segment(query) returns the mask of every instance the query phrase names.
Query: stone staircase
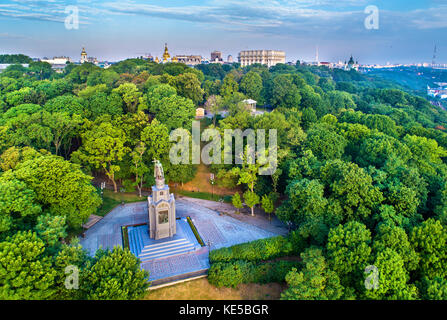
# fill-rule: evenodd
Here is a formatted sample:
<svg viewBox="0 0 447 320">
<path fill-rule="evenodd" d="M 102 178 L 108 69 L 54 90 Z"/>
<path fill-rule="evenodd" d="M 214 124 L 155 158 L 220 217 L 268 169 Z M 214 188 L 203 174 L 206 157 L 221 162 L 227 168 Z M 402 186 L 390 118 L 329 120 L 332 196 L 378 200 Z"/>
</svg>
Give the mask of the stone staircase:
<svg viewBox="0 0 447 320">
<path fill-rule="evenodd" d="M 185 238 L 181 238 L 165 241 L 155 244 L 145 245 L 142 237 L 141 229 L 139 230 L 136 228 L 129 228 L 128 232 L 130 248 L 131 252 L 139 258 L 143 262 L 151 260 L 185 253 L 196 250 L 195 246 L 192 242 Z"/>
</svg>

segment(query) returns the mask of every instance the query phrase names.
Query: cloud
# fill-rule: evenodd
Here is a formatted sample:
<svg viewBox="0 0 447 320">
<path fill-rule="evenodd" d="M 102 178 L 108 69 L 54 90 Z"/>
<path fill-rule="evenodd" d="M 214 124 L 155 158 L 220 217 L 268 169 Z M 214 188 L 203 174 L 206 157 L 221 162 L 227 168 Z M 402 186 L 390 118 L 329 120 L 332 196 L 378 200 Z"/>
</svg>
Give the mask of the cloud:
<svg viewBox="0 0 447 320">
<path fill-rule="evenodd" d="M 361 13 L 363 9 L 355 11 L 332 11 L 320 9 L 309 8 L 308 6 L 315 5 L 317 1 L 268 1 L 248 0 L 243 2 L 237 1 L 227 1 L 218 0 L 210 2 L 208 5 L 198 6 L 174 6 L 168 7 L 164 6 L 140 3 L 133 1 L 107 2 L 102 4 L 102 7 L 114 14 L 150 16 L 160 18 L 198 23 L 204 23 L 227 29 L 252 32 L 257 30 L 260 31 L 270 28 L 281 28 L 288 25 L 294 25 L 295 27 L 312 25 L 314 27 L 323 27 L 334 28 L 327 23 L 341 21 L 352 15 Z M 342 2 L 353 2 L 344 0 Z"/>
<path fill-rule="evenodd" d="M 440 5 L 435 8 L 431 8 L 424 10 L 415 10 L 408 15 L 408 19 L 411 24 L 415 27 L 422 30 L 427 29 L 443 29 L 447 28 L 447 18 L 446 20 L 447 12 L 447 5 Z"/>
<path fill-rule="evenodd" d="M 8 4 L 0 4 L 0 16 L 21 19 L 30 19 L 63 23 L 66 16 L 65 11 L 66 5 L 75 5 L 79 7 L 81 24 L 103 21 L 107 18 L 122 16 L 145 16 L 177 21 L 203 24 L 222 30 L 240 32 L 270 34 L 287 34 L 299 32 L 330 33 L 354 28 L 353 33 L 358 32 L 363 28 L 364 8 L 372 1 L 368 0 L 246 0 L 209 0 L 200 5 L 175 5 L 173 1 L 161 4 L 150 4 L 142 0 L 107 0 L 103 1 L 73 0 L 10 0 Z M 429 8 L 405 11 L 380 10 L 381 22 L 389 25 L 391 30 L 398 26 L 407 29 L 425 30 L 430 29 L 438 29 L 447 27 L 447 6 L 440 1 Z"/>
<path fill-rule="evenodd" d="M 0 39 L 27 39 L 28 37 L 22 35 L 7 33 L 0 33 Z"/>
</svg>

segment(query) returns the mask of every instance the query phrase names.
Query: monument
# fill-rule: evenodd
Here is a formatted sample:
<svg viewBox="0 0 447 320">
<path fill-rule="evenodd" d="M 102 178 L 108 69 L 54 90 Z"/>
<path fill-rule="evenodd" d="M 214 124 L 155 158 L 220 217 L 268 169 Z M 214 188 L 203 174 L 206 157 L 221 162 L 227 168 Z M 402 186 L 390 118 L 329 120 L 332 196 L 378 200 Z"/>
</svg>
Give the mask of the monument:
<svg viewBox="0 0 447 320">
<path fill-rule="evenodd" d="M 163 168 L 159 160 L 154 160 L 154 168 L 155 186 L 152 186 L 152 195 L 148 197 L 149 231 L 150 238 L 157 240 L 165 238 L 172 237 L 176 234 L 176 225 L 175 202 L 174 194 L 170 194 L 169 187 L 165 182 Z"/>
</svg>

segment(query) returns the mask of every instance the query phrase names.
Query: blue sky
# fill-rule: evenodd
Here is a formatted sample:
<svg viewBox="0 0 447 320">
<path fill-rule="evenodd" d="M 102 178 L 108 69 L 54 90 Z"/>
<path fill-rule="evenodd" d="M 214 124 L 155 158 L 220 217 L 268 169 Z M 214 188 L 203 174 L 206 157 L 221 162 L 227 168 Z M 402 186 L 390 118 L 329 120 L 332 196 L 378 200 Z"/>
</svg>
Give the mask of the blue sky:
<svg viewBox="0 0 447 320">
<path fill-rule="evenodd" d="M 34 57 L 66 55 L 78 60 L 83 45 L 90 56 L 113 61 L 149 53 L 155 56 L 161 56 L 166 41 L 172 54 L 198 54 L 208 57 L 213 50 L 221 50 L 225 57 L 230 54 L 235 58 L 240 50 L 255 49 L 277 49 L 286 51 L 288 61 L 299 59 L 309 61 L 314 59 L 317 45 L 321 61 L 331 61 L 346 60 L 351 53 L 362 63 L 431 62 L 435 43 L 438 49 L 438 63 L 447 63 L 447 0 L 236 0 L 166 0 L 160 1 L 144 0 L 0 0 L 0 53 L 24 53 Z M 379 7 L 379 30 L 369 30 L 364 27 L 364 21 L 367 16 L 364 11 L 369 4 Z M 64 10 L 70 5 L 79 7 L 80 25 L 78 30 L 66 30 L 64 22 L 67 15 Z"/>
</svg>

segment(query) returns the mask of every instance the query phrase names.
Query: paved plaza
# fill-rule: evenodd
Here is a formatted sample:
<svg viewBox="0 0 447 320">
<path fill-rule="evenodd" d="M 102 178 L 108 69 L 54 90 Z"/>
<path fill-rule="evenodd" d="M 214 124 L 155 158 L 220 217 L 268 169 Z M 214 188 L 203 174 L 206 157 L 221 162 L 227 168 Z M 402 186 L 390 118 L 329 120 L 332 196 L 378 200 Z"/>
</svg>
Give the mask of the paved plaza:
<svg viewBox="0 0 447 320">
<path fill-rule="evenodd" d="M 176 216 L 183 218 L 190 216 L 206 246 L 191 252 L 164 258 L 160 258 L 146 261 L 140 265 L 150 273 L 150 281 L 201 271 L 209 268 L 209 245 L 211 250 L 264 238 L 272 237 L 282 233 L 264 229 L 246 222 L 238 220 L 226 215 L 221 215 L 216 211 L 204 207 L 187 199 L 177 199 L 176 204 Z M 99 247 L 111 249 L 115 246 L 122 246 L 121 226 L 141 224 L 148 222 L 147 201 L 118 206 L 92 227 L 85 232 L 85 237 L 81 239 L 81 244 L 92 256 Z"/>
</svg>

